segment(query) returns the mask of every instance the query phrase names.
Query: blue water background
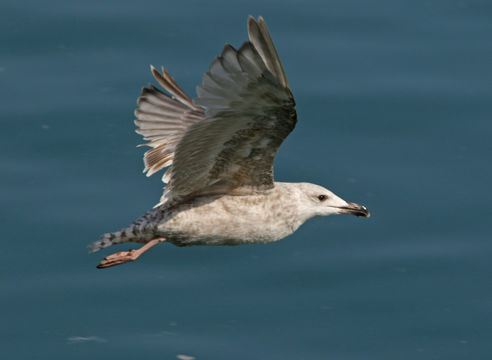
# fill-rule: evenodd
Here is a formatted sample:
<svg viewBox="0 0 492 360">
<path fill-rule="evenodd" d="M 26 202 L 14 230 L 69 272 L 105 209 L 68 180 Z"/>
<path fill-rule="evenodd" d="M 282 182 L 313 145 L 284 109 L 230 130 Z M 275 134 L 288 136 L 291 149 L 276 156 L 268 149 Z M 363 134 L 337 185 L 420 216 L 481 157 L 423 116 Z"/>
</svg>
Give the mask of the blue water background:
<svg viewBox="0 0 492 360">
<path fill-rule="evenodd" d="M 2 359 L 175 359 L 183 355 L 205 359 L 464 360 L 492 359 L 492 240 L 490 228 L 492 213 L 492 2 L 476 0 L 382 1 L 344 0 L 318 1 L 34 1 L 3 0 L 0 15 L 0 172 L 1 245 L 0 250 L 0 340 Z M 141 87 L 152 81 L 149 64 L 165 66 L 191 96 L 203 73 L 227 41 L 238 47 L 246 38 L 246 20 L 249 13 L 266 17 L 297 101 L 299 125 L 283 145 L 276 160 L 276 179 L 283 181 L 311 181 L 326 186 L 345 199 L 367 205 L 373 216 L 369 219 L 341 216 L 311 220 L 293 235 L 277 243 L 253 246 L 177 248 L 167 244 L 153 249 L 137 262 L 103 271 L 94 268 L 101 258 L 114 250 L 127 250 L 128 245 L 88 256 L 85 246 L 103 233 L 125 226 L 154 205 L 162 193 L 159 176 L 143 177 L 141 138 L 133 132 L 133 111 Z"/>
</svg>

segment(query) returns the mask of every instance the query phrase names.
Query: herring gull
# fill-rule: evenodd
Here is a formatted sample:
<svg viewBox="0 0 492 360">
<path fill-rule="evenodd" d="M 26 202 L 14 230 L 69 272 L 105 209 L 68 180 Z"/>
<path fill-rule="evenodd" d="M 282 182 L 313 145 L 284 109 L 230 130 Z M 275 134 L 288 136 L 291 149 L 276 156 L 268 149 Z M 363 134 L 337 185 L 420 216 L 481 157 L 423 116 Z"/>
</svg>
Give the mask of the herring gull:
<svg viewBox="0 0 492 360">
<path fill-rule="evenodd" d="M 144 243 L 139 249 L 119 252 L 106 257 L 97 267 L 105 268 L 136 260 L 143 253 L 159 243 L 168 242 L 178 246 L 205 245 L 233 245 L 274 242 L 290 235 L 310 218 L 335 214 L 351 214 L 363 217 L 370 217 L 366 207 L 344 200 L 325 188 L 314 184 L 275 182 L 273 175 L 274 158 L 280 145 L 294 128 L 297 121 L 294 99 L 285 73 L 263 17 L 257 19 L 250 16 L 248 20 L 249 39 L 238 50 L 226 43 L 221 55 L 214 59 L 197 90 L 198 98 L 190 99 L 163 67 L 161 73 L 151 66 L 154 77 L 169 95 L 152 85 L 143 89 L 135 115 L 136 132 L 142 135 L 151 149 L 144 154 L 145 171 L 148 176 L 168 167 L 162 178 L 166 185 L 159 203 L 127 227 L 119 231 L 105 234 L 97 241 L 88 246 L 92 253 L 112 245 L 129 242 Z"/>
</svg>

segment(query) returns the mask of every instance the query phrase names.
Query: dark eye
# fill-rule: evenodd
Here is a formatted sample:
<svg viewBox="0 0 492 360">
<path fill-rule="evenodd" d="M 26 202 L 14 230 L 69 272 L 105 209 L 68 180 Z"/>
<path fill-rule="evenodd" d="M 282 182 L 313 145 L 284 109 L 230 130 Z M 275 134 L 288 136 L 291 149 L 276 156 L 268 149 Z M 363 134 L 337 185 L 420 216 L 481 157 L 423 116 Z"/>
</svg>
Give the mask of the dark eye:
<svg viewBox="0 0 492 360">
<path fill-rule="evenodd" d="M 319 195 L 318 198 L 320 201 L 323 201 L 327 199 L 327 196 L 325 195 Z"/>
</svg>

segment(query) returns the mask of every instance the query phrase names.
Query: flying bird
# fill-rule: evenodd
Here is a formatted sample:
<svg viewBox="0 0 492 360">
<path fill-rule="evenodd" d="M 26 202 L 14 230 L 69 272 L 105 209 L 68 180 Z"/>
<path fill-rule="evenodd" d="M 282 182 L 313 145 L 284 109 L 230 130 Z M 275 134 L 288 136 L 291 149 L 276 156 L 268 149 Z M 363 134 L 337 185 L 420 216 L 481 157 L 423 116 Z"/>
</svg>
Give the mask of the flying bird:
<svg viewBox="0 0 492 360">
<path fill-rule="evenodd" d="M 216 57 L 203 77 L 202 84 L 197 87 L 197 98 L 192 100 L 163 67 L 161 72 L 151 66 L 152 73 L 165 92 L 152 85 L 143 89 L 135 115 L 136 132 L 142 135 L 151 149 L 144 154 L 145 171 L 148 176 L 168 167 L 162 178 L 166 185 L 159 203 L 124 229 L 102 235 L 100 239 L 88 246 L 92 253 L 112 245 L 130 242 L 143 243 L 141 247 L 135 250 L 117 252 L 104 258 L 97 267 L 105 268 L 133 261 L 155 245 L 166 241 L 178 246 L 205 245 L 235 245 L 273 242 L 292 234 L 306 221 L 312 217 L 336 214 L 350 214 L 362 217 L 371 216 L 366 207 L 342 199 L 326 188 L 311 183 L 291 183 L 274 181 L 273 171 L 274 159 L 280 145 L 294 128 L 297 121 L 295 102 L 285 73 L 263 17 L 256 19 L 250 16 L 248 20 L 249 39 L 237 50 L 227 43 L 220 56 Z"/>
</svg>

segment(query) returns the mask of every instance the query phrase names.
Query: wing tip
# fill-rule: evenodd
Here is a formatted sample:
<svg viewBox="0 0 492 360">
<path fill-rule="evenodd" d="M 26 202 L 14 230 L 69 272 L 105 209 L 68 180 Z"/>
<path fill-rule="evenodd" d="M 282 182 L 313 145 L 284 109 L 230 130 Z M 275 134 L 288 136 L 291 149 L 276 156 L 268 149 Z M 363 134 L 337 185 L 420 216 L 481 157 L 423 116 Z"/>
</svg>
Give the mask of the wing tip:
<svg viewBox="0 0 492 360">
<path fill-rule="evenodd" d="M 250 26 L 254 23 L 256 23 L 256 19 L 253 15 L 249 15 L 248 18 L 247 23 L 248 21 L 248 26 Z"/>
<path fill-rule="evenodd" d="M 250 15 L 248 18 L 248 30 L 249 40 L 260 54 L 268 68 L 272 73 L 281 83 L 286 88 L 291 89 L 289 84 L 279 56 L 272 39 L 266 22 L 262 16 L 259 16 L 257 20 Z"/>
</svg>

